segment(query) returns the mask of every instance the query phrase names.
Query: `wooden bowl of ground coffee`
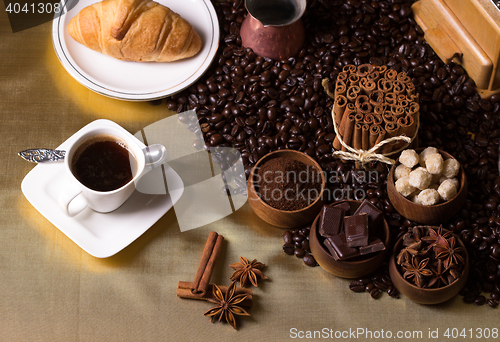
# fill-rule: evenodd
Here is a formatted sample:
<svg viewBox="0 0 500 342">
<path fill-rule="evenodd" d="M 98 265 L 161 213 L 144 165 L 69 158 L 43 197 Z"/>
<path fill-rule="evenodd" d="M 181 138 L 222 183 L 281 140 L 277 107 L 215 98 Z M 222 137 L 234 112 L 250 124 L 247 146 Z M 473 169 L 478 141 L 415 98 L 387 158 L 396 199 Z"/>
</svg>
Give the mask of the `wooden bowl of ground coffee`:
<svg viewBox="0 0 500 342">
<path fill-rule="evenodd" d="M 326 185 L 325 176 L 319 164 L 306 154 L 292 150 L 278 150 L 270 153 L 261 158 L 255 165 L 250 174 L 247 184 L 248 199 L 253 211 L 264 221 L 275 226 L 285 228 L 297 228 L 311 223 L 324 205 L 323 194 Z"/>
</svg>

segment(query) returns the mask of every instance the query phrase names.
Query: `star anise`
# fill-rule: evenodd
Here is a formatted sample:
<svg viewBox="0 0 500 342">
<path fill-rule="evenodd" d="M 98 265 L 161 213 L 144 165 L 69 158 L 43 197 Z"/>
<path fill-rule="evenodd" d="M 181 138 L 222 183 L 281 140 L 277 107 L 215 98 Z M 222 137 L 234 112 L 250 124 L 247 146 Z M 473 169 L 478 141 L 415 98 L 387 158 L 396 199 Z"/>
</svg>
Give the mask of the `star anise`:
<svg viewBox="0 0 500 342">
<path fill-rule="evenodd" d="M 443 259 L 444 266 L 447 268 L 453 263 L 459 265 L 464 265 L 465 261 L 462 254 L 465 250 L 462 246 L 456 246 L 456 242 L 455 237 L 451 236 L 449 239 L 445 239 L 437 244 L 436 244 L 434 248 L 436 253 L 436 257 L 439 259 Z"/>
<path fill-rule="evenodd" d="M 255 259 L 250 262 L 244 257 L 240 257 L 240 262 L 235 263 L 228 265 L 236 270 L 230 278 L 231 281 L 240 281 L 240 286 L 244 287 L 249 280 L 253 286 L 258 287 L 258 279 L 269 279 L 260 271 L 267 266 L 260 262 Z"/>
<path fill-rule="evenodd" d="M 420 242 L 422 233 L 419 227 L 412 227 L 412 228 L 408 230 L 408 232 L 403 235 L 403 245 L 407 247 L 414 244 Z"/>
<path fill-rule="evenodd" d="M 424 276 L 428 276 L 432 275 L 432 272 L 426 268 L 429 261 L 429 258 L 422 259 L 419 263 L 416 257 L 414 257 L 411 263 L 405 263 L 403 266 L 404 271 L 403 277 L 407 279 L 412 279 L 415 284 L 419 287 L 423 287 L 424 283 Z"/>
<path fill-rule="evenodd" d="M 410 263 L 412 258 L 411 254 L 408 252 L 406 248 L 403 248 L 399 253 L 396 260 L 398 265 L 402 265 L 406 263 Z"/>
<path fill-rule="evenodd" d="M 223 315 L 227 323 L 229 323 L 236 331 L 236 323 L 234 315 L 239 315 L 250 316 L 245 310 L 237 305 L 247 298 L 248 295 L 243 294 L 235 295 L 235 290 L 236 282 L 233 282 L 229 287 L 225 296 L 217 285 L 213 284 L 213 294 L 216 299 L 207 298 L 207 300 L 217 305 L 203 314 L 211 317 L 211 322 L 219 315 L 218 321 L 221 322 Z"/>
<path fill-rule="evenodd" d="M 433 287 L 431 286 L 436 285 L 436 287 L 440 287 L 442 285 L 448 285 L 449 283 L 448 274 L 447 270 L 443 265 L 442 259 L 438 259 L 436 267 L 431 267 L 431 270 L 432 274 L 427 284 L 428 287 Z"/>
<path fill-rule="evenodd" d="M 430 245 L 428 246 L 428 250 L 432 249 L 437 244 L 441 243 L 453 235 L 451 231 L 443 231 L 443 229 L 441 225 L 438 229 L 430 228 L 428 230 L 428 235 L 424 237 L 422 237 L 422 241 L 423 241 Z"/>
</svg>

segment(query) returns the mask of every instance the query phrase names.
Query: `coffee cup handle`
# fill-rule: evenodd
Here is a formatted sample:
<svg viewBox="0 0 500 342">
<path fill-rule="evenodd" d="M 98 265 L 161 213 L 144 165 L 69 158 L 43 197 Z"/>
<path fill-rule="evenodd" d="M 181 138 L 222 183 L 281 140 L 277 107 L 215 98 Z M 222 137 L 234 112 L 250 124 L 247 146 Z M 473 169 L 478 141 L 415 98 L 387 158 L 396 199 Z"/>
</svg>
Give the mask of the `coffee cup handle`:
<svg viewBox="0 0 500 342">
<path fill-rule="evenodd" d="M 64 192 L 60 194 L 59 199 L 59 204 L 61 208 L 68 216 L 72 217 L 76 215 L 85 209 L 88 205 L 87 200 L 83 194 L 80 189 L 74 186 L 69 186 Z"/>
<path fill-rule="evenodd" d="M 159 166 L 163 163 L 166 158 L 167 154 L 166 148 L 160 144 L 155 144 L 147 146 L 143 150 L 145 157 L 145 170 L 148 171 Z"/>
</svg>

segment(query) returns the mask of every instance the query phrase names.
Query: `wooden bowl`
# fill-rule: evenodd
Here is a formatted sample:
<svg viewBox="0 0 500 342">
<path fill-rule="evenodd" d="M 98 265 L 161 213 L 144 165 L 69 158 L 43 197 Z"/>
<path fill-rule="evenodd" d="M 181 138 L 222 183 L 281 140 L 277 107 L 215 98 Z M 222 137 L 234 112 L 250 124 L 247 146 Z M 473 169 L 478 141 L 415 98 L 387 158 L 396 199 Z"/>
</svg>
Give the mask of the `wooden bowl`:
<svg viewBox="0 0 500 342">
<path fill-rule="evenodd" d="M 455 215 L 461 208 L 465 201 L 467 193 L 467 180 L 462 166 L 460 166 L 460 170 L 457 176 L 460 188 L 455 197 L 448 201 L 431 206 L 420 205 L 409 200 L 399 193 L 395 187 L 394 175 L 395 169 L 399 164 L 399 158 L 389 172 L 387 183 L 387 191 L 389 200 L 395 209 L 403 216 L 415 222 L 426 224 L 435 224 L 443 222 Z M 446 152 L 439 150 L 444 159 L 455 158 Z M 424 148 L 416 149 L 417 153 L 421 152 Z"/>
<path fill-rule="evenodd" d="M 321 214 L 320 212 L 315 219 L 311 227 L 309 238 L 311 252 L 319 265 L 326 271 L 338 277 L 345 278 L 360 278 L 375 272 L 381 265 L 385 259 L 390 249 L 390 235 L 389 226 L 384 218 L 377 230 L 376 236 L 384 242 L 386 249 L 382 251 L 346 260 L 335 260 L 323 244 L 322 239 L 318 232 L 318 224 Z M 335 205 L 344 202 L 348 202 L 354 210 L 362 203 L 359 201 L 347 200 L 334 203 L 331 205 Z"/>
<path fill-rule="evenodd" d="M 394 246 L 393 253 L 389 262 L 389 274 L 394 285 L 399 292 L 416 303 L 430 305 L 442 303 L 452 298 L 460 292 L 467 280 L 470 266 L 469 263 L 469 257 L 466 249 L 465 248 L 466 258 L 466 263 L 461 276 L 452 283 L 446 286 L 438 288 L 420 288 L 404 279 L 396 264 L 396 258 L 403 245 L 403 238 L 401 237 Z M 460 246 L 465 247 L 462 241 L 456 236 L 455 237 Z"/>
<path fill-rule="evenodd" d="M 250 174 L 247 184 L 247 190 L 249 203 L 254 212 L 263 220 L 271 225 L 283 228 L 295 228 L 304 226 L 311 223 L 324 204 L 323 194 L 326 186 L 325 176 L 319 164 L 313 159 L 307 155 L 301 152 L 293 150 L 279 150 L 270 153 L 261 158 L 255 165 Z M 277 209 L 271 206 L 261 199 L 256 188 L 256 170 L 264 163 L 272 159 L 284 157 L 294 159 L 314 168 L 320 173 L 321 179 L 321 189 L 318 198 L 308 206 L 298 210 L 290 211 Z"/>
</svg>

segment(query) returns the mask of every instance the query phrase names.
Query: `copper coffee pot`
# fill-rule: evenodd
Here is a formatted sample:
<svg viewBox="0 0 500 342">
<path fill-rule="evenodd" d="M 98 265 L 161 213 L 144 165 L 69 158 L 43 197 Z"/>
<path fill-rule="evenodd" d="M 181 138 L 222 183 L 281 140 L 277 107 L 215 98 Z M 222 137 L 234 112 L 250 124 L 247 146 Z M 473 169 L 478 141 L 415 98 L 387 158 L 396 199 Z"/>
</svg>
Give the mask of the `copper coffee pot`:
<svg viewBox="0 0 500 342">
<path fill-rule="evenodd" d="M 305 38 L 305 33 L 303 24 L 301 18 L 305 11 L 306 7 L 306 0 L 245 0 L 245 4 L 248 14 L 242 24 L 240 31 L 243 46 L 252 48 L 257 55 L 271 58 L 275 60 L 280 60 L 297 55 L 304 44 Z"/>
</svg>

